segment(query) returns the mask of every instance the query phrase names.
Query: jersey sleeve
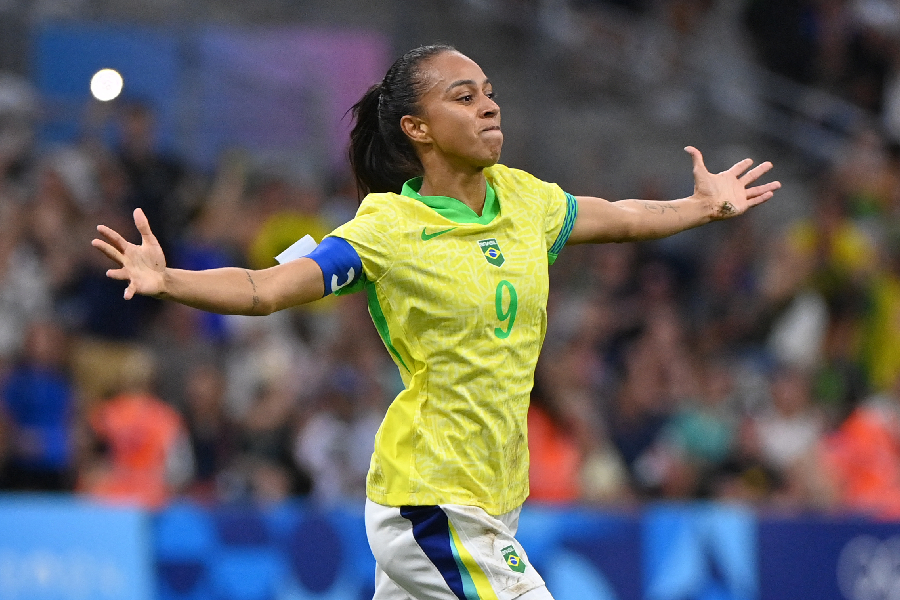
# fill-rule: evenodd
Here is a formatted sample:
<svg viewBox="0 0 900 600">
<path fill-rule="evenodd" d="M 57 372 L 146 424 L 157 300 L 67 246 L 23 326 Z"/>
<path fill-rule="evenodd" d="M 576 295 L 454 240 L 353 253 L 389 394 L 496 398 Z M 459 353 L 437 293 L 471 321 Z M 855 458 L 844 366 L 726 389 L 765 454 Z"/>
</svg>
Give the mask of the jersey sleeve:
<svg viewBox="0 0 900 600">
<path fill-rule="evenodd" d="M 545 231 L 549 264 L 553 264 L 568 240 L 575 222 L 578 208 L 576 198 L 570 194 L 563 191 L 557 184 L 545 184 L 548 186 L 547 193 L 547 209 L 545 225 Z"/>
<path fill-rule="evenodd" d="M 389 194 L 370 194 L 363 201 L 355 217 L 350 221 L 331 232 L 326 238 L 333 237 L 340 238 L 346 241 L 358 255 L 362 269 L 362 276 L 355 279 L 353 283 L 335 290 L 335 295 L 343 295 L 361 290 L 367 281 L 373 282 L 378 280 L 390 269 L 393 258 L 392 248 L 396 245 L 391 235 L 391 222 L 395 221 L 394 210 L 389 200 L 385 198 Z"/>
</svg>

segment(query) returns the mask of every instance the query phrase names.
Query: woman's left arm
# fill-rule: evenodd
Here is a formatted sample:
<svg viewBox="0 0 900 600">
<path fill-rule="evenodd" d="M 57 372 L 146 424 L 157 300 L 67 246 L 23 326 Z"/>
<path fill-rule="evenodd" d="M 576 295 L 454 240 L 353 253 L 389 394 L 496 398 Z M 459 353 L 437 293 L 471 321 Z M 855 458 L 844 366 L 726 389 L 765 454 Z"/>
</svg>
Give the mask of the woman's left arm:
<svg viewBox="0 0 900 600">
<path fill-rule="evenodd" d="M 744 159 L 725 171 L 713 175 L 706 169 L 701 152 L 690 146 L 684 149 L 693 157 L 694 192 L 690 197 L 671 201 L 629 200 L 610 202 L 601 198 L 578 196 L 578 215 L 567 244 L 582 243 L 625 242 L 658 239 L 716 220 L 724 219 L 739 215 L 771 198 L 781 184 L 776 181 L 753 187 L 748 187 L 773 167 L 769 161 L 748 170 L 753 163 L 752 159 Z"/>
</svg>

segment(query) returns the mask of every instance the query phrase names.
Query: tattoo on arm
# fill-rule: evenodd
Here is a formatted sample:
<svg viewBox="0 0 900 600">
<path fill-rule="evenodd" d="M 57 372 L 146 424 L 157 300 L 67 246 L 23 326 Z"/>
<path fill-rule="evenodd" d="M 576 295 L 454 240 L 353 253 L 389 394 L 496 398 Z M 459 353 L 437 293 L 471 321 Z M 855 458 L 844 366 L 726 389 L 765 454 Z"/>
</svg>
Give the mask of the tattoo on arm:
<svg viewBox="0 0 900 600">
<path fill-rule="evenodd" d="M 661 214 L 665 214 L 669 210 L 678 213 L 678 208 L 669 203 L 663 202 L 643 202 L 644 207 L 649 211 Z"/>
<path fill-rule="evenodd" d="M 245 270 L 248 277 L 248 279 L 251 284 L 253 292 L 252 303 L 252 309 L 256 309 L 260 301 L 255 283 L 252 278 L 251 274 L 249 270 Z"/>
<path fill-rule="evenodd" d="M 724 217 L 728 217 L 733 215 L 737 212 L 733 205 L 727 201 L 719 208 L 719 216 Z"/>
</svg>

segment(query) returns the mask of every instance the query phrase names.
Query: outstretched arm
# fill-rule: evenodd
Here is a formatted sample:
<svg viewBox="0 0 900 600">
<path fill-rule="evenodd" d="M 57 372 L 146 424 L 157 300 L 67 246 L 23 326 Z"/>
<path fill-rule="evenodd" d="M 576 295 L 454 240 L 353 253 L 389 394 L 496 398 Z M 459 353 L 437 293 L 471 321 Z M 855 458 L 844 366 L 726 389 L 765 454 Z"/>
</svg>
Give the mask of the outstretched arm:
<svg viewBox="0 0 900 600">
<path fill-rule="evenodd" d="M 750 208 L 768 200 L 781 185 L 778 181 L 752 187 L 748 187 L 773 167 L 769 161 L 750 169 L 754 161 L 748 159 L 738 162 L 728 170 L 715 174 L 710 173 L 706 168 L 699 150 L 690 146 L 684 149 L 693 157 L 694 192 L 690 197 L 671 201 L 625 200 L 614 202 L 592 197 L 578 197 L 578 216 L 567 243 L 627 242 L 662 238 L 712 221 L 740 215 Z"/>
<path fill-rule="evenodd" d="M 180 270 L 166 267 L 165 257 L 141 208 L 134 211 L 135 224 L 143 239 L 140 246 L 128 242 L 117 232 L 101 224 L 97 229 L 104 239 L 93 239 L 92 244 L 117 263 L 120 268 L 107 270 L 107 277 L 129 282 L 123 296 L 127 300 L 138 294 L 171 300 L 203 310 L 224 314 L 263 315 L 288 307 L 309 302 L 324 297 L 323 272 L 314 260 L 303 258 L 267 269 L 253 270 L 232 267 L 197 271 Z"/>
</svg>

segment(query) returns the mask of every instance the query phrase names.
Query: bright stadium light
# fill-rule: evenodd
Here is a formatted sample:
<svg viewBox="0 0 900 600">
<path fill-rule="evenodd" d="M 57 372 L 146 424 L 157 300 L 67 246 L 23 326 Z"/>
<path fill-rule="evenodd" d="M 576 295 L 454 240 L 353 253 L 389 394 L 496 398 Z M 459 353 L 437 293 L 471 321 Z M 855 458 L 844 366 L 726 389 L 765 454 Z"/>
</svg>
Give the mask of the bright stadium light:
<svg viewBox="0 0 900 600">
<path fill-rule="evenodd" d="M 99 71 L 93 75 L 90 84 L 90 89 L 92 94 L 96 99 L 104 102 L 112 100 L 119 96 L 123 87 L 123 77 L 115 70 L 106 68 Z"/>
</svg>

